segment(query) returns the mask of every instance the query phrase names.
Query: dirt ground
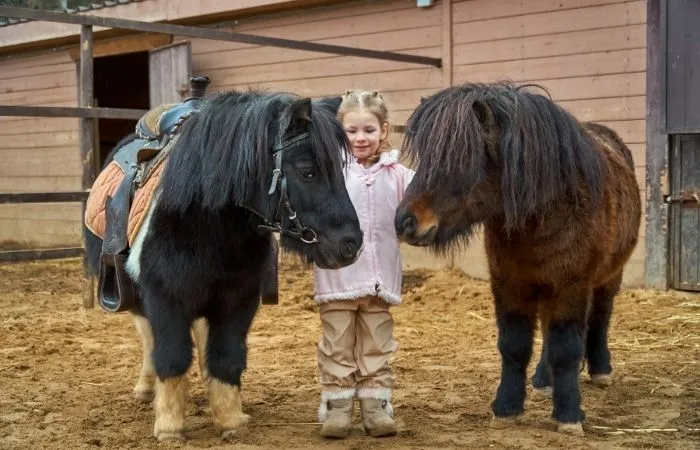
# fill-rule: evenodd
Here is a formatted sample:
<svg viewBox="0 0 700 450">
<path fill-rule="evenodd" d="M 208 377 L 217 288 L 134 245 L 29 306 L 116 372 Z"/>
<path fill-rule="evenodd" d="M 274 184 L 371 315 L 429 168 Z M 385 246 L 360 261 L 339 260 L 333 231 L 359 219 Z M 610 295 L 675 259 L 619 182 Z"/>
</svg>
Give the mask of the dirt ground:
<svg viewBox="0 0 700 450">
<path fill-rule="evenodd" d="M 190 394 L 187 412 L 187 442 L 158 444 L 152 436 L 153 413 L 149 405 L 138 404 L 130 395 L 140 367 L 140 346 L 129 315 L 81 308 L 81 268 L 78 260 L 0 265 L 0 449 L 159 448 L 225 448 L 235 444 L 240 448 L 521 448 L 649 448 L 700 449 L 700 296 L 639 290 L 625 290 L 617 299 L 611 338 L 615 370 L 613 386 L 605 390 L 594 388 L 582 374 L 582 397 L 587 417 L 585 438 L 557 435 L 550 414 L 551 402 L 528 400 L 521 424 L 505 430 L 491 429 L 489 405 L 496 390 L 499 372 L 495 325 L 488 285 L 455 271 L 410 271 L 405 274 L 404 304 L 394 309 L 399 350 L 393 362 L 398 378 L 394 398 L 399 435 L 392 438 L 375 439 L 365 436 L 359 423 L 346 441 L 326 441 L 318 436 L 317 411 L 319 390 L 314 348 L 319 336 L 317 309 L 310 296 L 312 284 L 309 272 L 285 261 L 280 286 L 283 291 L 279 305 L 261 307 L 249 339 L 249 368 L 244 376 L 244 410 L 252 417 L 247 431 L 232 444 L 216 437 L 195 364 L 190 375 Z"/>
</svg>

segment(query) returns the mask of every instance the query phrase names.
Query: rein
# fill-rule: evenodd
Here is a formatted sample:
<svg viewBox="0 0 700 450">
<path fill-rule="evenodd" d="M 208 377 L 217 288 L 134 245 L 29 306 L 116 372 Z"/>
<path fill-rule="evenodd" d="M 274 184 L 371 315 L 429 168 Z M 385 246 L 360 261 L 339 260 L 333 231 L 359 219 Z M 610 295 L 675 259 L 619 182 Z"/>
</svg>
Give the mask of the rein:
<svg viewBox="0 0 700 450">
<path fill-rule="evenodd" d="M 302 225 L 290 203 L 287 190 L 287 180 L 285 175 L 282 170 L 282 163 L 283 151 L 287 148 L 310 137 L 309 132 L 304 132 L 285 141 L 283 141 L 275 145 L 272 150 L 275 166 L 273 170 L 273 175 L 268 195 L 272 196 L 278 189 L 280 192 L 280 199 L 275 214 L 271 220 L 266 217 L 254 209 L 246 205 L 240 205 L 262 219 L 264 223 L 258 226 L 258 230 L 275 232 L 298 239 L 307 244 L 313 244 L 318 242 L 317 233 L 312 229 Z M 291 227 L 283 227 L 281 218 L 284 210 L 286 213 L 291 223 Z"/>
</svg>

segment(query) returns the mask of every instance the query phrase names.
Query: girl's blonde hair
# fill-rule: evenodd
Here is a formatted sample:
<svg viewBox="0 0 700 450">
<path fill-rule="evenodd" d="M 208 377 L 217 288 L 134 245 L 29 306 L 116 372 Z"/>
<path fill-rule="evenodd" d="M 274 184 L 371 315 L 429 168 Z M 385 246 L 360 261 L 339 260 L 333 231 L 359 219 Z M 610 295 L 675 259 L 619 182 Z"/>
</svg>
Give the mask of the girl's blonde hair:
<svg viewBox="0 0 700 450">
<path fill-rule="evenodd" d="M 379 143 L 377 154 L 369 159 L 373 163 L 378 161 L 381 153 L 392 149 L 389 140 L 390 129 L 388 108 L 382 96 L 378 91 L 356 90 L 348 90 L 342 96 L 342 100 L 337 113 L 338 120 L 342 123 L 344 117 L 348 112 L 359 111 L 364 111 L 374 115 L 382 128 L 386 127 L 387 134 L 385 138 Z"/>
</svg>

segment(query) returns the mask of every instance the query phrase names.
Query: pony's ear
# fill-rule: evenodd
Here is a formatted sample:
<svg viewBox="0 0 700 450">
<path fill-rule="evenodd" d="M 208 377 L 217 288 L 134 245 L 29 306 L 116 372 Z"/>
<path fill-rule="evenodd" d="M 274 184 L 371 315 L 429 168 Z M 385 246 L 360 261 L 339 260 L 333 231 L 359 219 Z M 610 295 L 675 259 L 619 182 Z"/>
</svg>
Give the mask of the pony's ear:
<svg viewBox="0 0 700 450">
<path fill-rule="evenodd" d="M 334 116 L 337 115 L 338 110 L 340 105 L 342 101 L 342 96 L 333 96 L 331 97 L 326 97 L 321 99 L 314 102 L 315 106 L 321 107 L 329 112 Z"/>
<path fill-rule="evenodd" d="M 303 98 L 294 101 L 288 108 L 287 113 L 289 116 L 289 126 L 298 129 L 306 129 L 311 120 L 311 113 L 312 103 L 310 98 Z"/>
<path fill-rule="evenodd" d="M 491 130 L 494 124 L 495 120 L 494 114 L 489 105 L 485 102 L 478 100 L 474 102 L 472 107 L 478 121 L 486 131 Z"/>
<path fill-rule="evenodd" d="M 500 133 L 496 115 L 487 102 L 480 100 L 474 101 L 474 102 L 472 107 L 477 120 L 483 129 L 487 152 L 494 161 L 499 161 L 499 135 Z"/>
</svg>

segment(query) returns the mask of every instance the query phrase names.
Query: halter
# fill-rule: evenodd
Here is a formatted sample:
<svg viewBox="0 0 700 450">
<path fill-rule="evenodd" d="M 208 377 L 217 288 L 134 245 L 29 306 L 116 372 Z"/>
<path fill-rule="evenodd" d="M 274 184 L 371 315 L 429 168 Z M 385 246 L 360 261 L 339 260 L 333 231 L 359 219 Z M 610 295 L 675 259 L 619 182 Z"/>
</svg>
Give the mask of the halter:
<svg viewBox="0 0 700 450">
<path fill-rule="evenodd" d="M 303 226 L 297 216 L 296 212 L 292 208 L 289 199 L 287 189 L 287 180 L 285 175 L 282 170 L 282 163 L 283 151 L 287 148 L 310 137 L 309 132 L 304 132 L 285 141 L 280 142 L 273 147 L 272 152 L 275 166 L 273 170 L 273 175 L 268 195 L 272 196 L 279 188 L 280 193 L 280 197 L 276 212 L 272 220 L 267 218 L 252 208 L 242 205 L 247 209 L 254 213 L 262 219 L 264 224 L 257 226 L 258 230 L 277 232 L 281 234 L 296 238 L 307 244 L 313 244 L 318 242 L 317 234 L 313 229 Z M 281 218 L 284 209 L 291 223 L 291 227 L 286 228 L 282 226 L 282 222 Z"/>
</svg>

